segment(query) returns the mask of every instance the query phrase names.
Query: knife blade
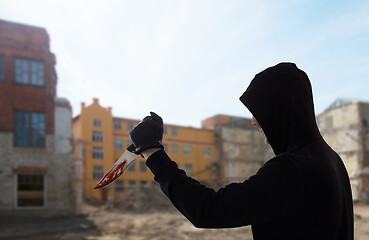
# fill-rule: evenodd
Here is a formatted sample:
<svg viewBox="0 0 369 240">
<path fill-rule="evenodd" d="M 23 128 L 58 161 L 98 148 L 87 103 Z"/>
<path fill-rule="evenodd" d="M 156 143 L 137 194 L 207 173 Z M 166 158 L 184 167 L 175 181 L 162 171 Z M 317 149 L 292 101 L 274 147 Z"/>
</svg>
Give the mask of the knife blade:
<svg viewBox="0 0 369 240">
<path fill-rule="evenodd" d="M 135 153 L 131 152 L 134 148 L 132 144 L 131 146 L 127 148 L 127 149 L 114 164 L 110 170 L 101 178 L 94 188 L 94 189 L 98 189 L 103 187 L 111 183 L 117 179 L 119 177 L 137 160 L 137 156 Z"/>
</svg>

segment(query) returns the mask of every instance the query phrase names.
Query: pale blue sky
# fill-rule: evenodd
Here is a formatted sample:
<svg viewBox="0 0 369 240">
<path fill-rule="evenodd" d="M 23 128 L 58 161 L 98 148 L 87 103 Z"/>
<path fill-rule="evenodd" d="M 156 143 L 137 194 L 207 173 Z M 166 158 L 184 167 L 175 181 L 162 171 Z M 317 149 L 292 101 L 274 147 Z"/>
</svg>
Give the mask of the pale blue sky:
<svg viewBox="0 0 369 240">
<path fill-rule="evenodd" d="M 74 115 L 79 114 L 81 101 L 91 104 L 93 97 L 98 97 L 102 106 L 112 106 L 114 116 L 141 119 L 152 110 L 161 115 L 166 123 L 198 127 L 202 119 L 220 113 L 248 117 L 252 116 L 238 99 L 244 91 L 255 74 L 282 61 L 294 62 L 309 75 L 313 85 L 316 113 L 320 113 L 339 97 L 352 98 L 369 101 L 369 1 L 325 1 L 319 0 L 261 1 L 202 1 L 147 1 L 77 0 L 73 1 L 59 0 L 0 0 L 0 19 L 44 27 L 50 35 L 52 52 L 57 56 L 58 95 L 69 99 L 73 108 Z"/>
</svg>

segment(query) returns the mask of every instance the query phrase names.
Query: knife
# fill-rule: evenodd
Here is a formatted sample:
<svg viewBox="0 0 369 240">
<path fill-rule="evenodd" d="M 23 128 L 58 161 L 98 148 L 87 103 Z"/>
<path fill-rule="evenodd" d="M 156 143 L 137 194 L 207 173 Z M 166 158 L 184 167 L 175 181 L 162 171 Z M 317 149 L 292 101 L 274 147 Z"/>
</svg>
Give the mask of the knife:
<svg viewBox="0 0 369 240">
<path fill-rule="evenodd" d="M 134 153 L 135 147 L 132 143 L 127 149 L 114 164 L 110 170 L 101 178 L 94 188 L 94 189 L 98 189 L 103 187 L 111 183 L 117 179 L 120 176 L 137 160 L 137 155 Z"/>
</svg>

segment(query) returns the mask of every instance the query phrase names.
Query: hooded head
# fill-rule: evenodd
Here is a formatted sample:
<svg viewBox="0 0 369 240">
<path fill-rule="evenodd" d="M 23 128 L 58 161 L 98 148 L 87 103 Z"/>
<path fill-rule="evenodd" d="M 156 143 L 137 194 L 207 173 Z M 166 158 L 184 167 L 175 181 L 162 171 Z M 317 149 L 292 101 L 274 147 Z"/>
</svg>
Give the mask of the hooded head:
<svg viewBox="0 0 369 240">
<path fill-rule="evenodd" d="M 240 98 L 241 102 L 245 105 L 257 120 L 264 132 L 275 154 L 277 155 L 293 151 L 308 141 L 321 136 L 316 124 L 311 84 L 308 77 L 305 72 L 301 70 L 293 63 L 280 63 L 263 71 L 256 75 L 244 93 Z"/>
</svg>

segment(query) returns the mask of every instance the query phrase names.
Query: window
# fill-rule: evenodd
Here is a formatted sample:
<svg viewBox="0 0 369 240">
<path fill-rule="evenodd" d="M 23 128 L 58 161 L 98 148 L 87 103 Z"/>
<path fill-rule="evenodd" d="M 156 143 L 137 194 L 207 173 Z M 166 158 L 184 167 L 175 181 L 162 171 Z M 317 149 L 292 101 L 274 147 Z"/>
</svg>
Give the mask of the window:
<svg viewBox="0 0 369 240">
<path fill-rule="evenodd" d="M 133 123 L 129 122 L 127 124 L 127 130 L 130 131 L 132 130 L 134 126 Z"/>
<path fill-rule="evenodd" d="M 17 206 L 20 207 L 43 207 L 44 205 L 45 188 L 44 183 L 44 176 L 42 175 L 18 175 L 17 178 Z"/>
<path fill-rule="evenodd" d="M 96 118 L 93 122 L 94 127 L 101 127 L 102 125 L 101 121 L 97 119 Z"/>
<path fill-rule="evenodd" d="M 122 180 L 116 180 L 115 183 L 115 190 L 119 192 L 122 191 L 124 191 L 124 181 Z"/>
<path fill-rule="evenodd" d="M 205 147 L 204 150 L 204 157 L 211 157 L 212 153 L 212 149 L 209 147 Z"/>
<path fill-rule="evenodd" d="M 100 180 L 104 175 L 104 166 L 100 165 L 94 165 L 93 168 L 93 180 Z"/>
<path fill-rule="evenodd" d="M 128 168 L 128 171 L 133 172 L 135 171 L 135 168 L 136 162 L 131 163 L 133 164 Z"/>
<path fill-rule="evenodd" d="M 141 180 L 140 183 L 141 186 L 145 186 L 149 183 L 145 180 Z"/>
<path fill-rule="evenodd" d="M 179 148 L 177 144 L 173 144 L 172 147 L 172 154 L 174 155 L 178 155 L 179 153 Z"/>
<path fill-rule="evenodd" d="M 99 131 L 93 131 L 92 137 L 92 141 L 95 142 L 103 142 L 103 132 Z"/>
<path fill-rule="evenodd" d="M 4 57 L 2 56 L 0 56 L 0 81 L 4 81 Z"/>
<path fill-rule="evenodd" d="M 15 82 L 25 84 L 35 85 L 42 86 L 44 85 L 44 63 L 40 61 L 17 58 L 16 57 L 14 67 L 15 65 Z"/>
<path fill-rule="evenodd" d="M 129 188 L 134 188 L 136 184 L 136 181 L 134 180 L 129 180 L 128 183 Z"/>
<path fill-rule="evenodd" d="M 104 151 L 103 147 L 93 147 L 93 153 L 92 151 L 93 157 L 93 159 L 104 159 Z"/>
<path fill-rule="evenodd" d="M 45 113 L 21 112 L 15 112 L 15 146 L 28 146 L 45 147 Z"/>
<path fill-rule="evenodd" d="M 123 150 L 123 141 L 120 139 L 115 139 L 115 149 L 118 150 Z"/>
<path fill-rule="evenodd" d="M 167 135 L 167 127 L 165 125 L 164 128 L 163 134 L 166 135 Z"/>
<path fill-rule="evenodd" d="M 122 128 L 121 122 L 119 121 L 114 121 L 114 129 L 117 130 L 121 130 Z"/>
<path fill-rule="evenodd" d="M 184 167 L 185 172 L 188 174 L 192 174 L 193 173 L 193 169 L 192 164 L 185 164 Z"/>
<path fill-rule="evenodd" d="M 145 161 L 141 161 L 140 164 L 140 171 L 142 172 L 146 172 L 146 170 L 147 170 Z"/>
<path fill-rule="evenodd" d="M 172 128 L 172 132 L 171 130 L 172 136 L 178 136 L 178 129 L 176 128 Z"/>
<path fill-rule="evenodd" d="M 189 145 L 185 145 L 184 148 L 184 155 L 189 156 L 193 155 L 192 154 L 192 147 Z"/>
</svg>

